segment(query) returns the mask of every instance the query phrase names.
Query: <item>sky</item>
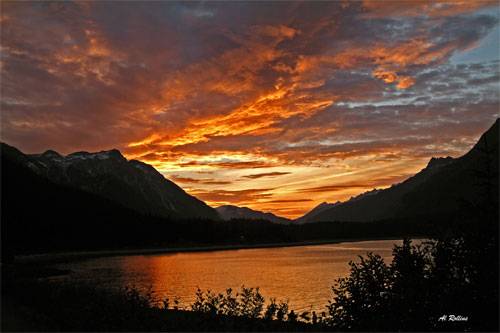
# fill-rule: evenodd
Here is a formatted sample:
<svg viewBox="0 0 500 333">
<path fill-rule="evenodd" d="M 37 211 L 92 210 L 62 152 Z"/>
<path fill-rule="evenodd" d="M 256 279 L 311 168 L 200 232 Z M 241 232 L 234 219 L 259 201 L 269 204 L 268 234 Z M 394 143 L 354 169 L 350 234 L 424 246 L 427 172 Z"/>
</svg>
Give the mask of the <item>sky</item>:
<svg viewBox="0 0 500 333">
<path fill-rule="evenodd" d="M 366 1 L 209 1 L 197 2 L 149 1 L 1 2 L 0 97 L 1 140 L 27 153 L 40 153 L 50 149 L 63 153 L 119 149 L 125 157 L 150 164 L 189 193 L 215 207 L 226 204 L 249 207 L 289 218 L 298 218 L 320 203 L 342 201 L 374 188 L 385 188 L 402 181 L 424 168 L 431 157 L 460 156 L 466 153 L 499 116 L 499 1 Z"/>
</svg>

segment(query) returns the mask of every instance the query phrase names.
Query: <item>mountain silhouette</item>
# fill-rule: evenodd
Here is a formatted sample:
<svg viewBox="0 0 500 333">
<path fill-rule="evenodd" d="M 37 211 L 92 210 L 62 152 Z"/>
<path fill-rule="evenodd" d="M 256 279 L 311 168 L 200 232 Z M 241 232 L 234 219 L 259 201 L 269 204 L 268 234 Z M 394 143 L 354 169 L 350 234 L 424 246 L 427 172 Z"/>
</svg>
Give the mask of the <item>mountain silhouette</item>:
<svg viewBox="0 0 500 333">
<path fill-rule="evenodd" d="M 388 189 L 368 191 L 345 202 L 332 204 L 323 203 L 294 223 L 271 214 L 233 206 L 224 206 L 214 209 L 186 193 L 147 164 L 124 158 L 119 151 L 113 150 L 96 153 L 78 152 L 65 156 L 50 150 L 42 154 L 24 154 L 17 149 L 4 143 L 0 144 L 1 178 L 1 249 L 2 261 L 23 253 L 55 251 L 141 247 L 170 247 L 203 244 L 273 243 L 360 237 L 397 237 L 410 234 L 427 236 L 434 229 L 451 225 L 449 217 L 464 217 L 464 213 L 476 214 L 486 207 L 493 207 L 498 213 L 499 125 L 497 120 L 468 153 L 459 158 L 432 158 L 423 170 L 407 180 Z M 223 220 L 237 218 L 229 223 Z"/>
<path fill-rule="evenodd" d="M 498 118 L 488 131 L 484 133 L 472 149 L 461 158 L 432 158 L 424 169 L 412 177 L 401 183 L 367 196 L 345 202 L 331 207 L 323 205 L 321 211 L 315 214 L 311 211 L 299 220 L 305 222 L 334 221 L 355 222 L 366 222 L 409 217 L 419 217 L 443 215 L 458 215 L 465 205 L 476 205 L 481 199 L 481 183 L 476 173 L 490 173 L 492 184 L 498 195 L 499 141 L 499 122 Z"/>
<path fill-rule="evenodd" d="M 167 179 L 151 166 L 145 163 L 135 160 L 128 161 L 118 150 L 101 151 L 97 153 L 77 152 L 64 156 L 50 149 L 42 154 L 24 154 L 15 148 L 2 142 L 1 147 L 1 158 L 28 169 L 39 176 L 57 184 L 85 191 L 110 200 L 123 206 L 145 214 L 162 217 L 181 218 L 201 218 L 218 219 L 218 213 L 202 201 L 188 194 L 174 183 Z"/>
<path fill-rule="evenodd" d="M 219 214 L 222 219 L 227 221 L 233 219 L 238 219 L 261 220 L 265 220 L 276 223 L 281 223 L 286 224 L 292 221 L 289 219 L 277 216 L 271 213 L 266 213 L 245 207 L 239 207 L 231 205 L 224 205 L 216 208 L 216 210 Z"/>
<path fill-rule="evenodd" d="M 305 223 L 311 220 L 315 216 L 319 214 L 324 211 L 339 205 L 343 203 L 339 201 L 335 202 L 337 203 L 331 203 L 323 202 L 315 207 L 303 216 L 294 220 L 294 222 L 300 224 Z"/>
</svg>

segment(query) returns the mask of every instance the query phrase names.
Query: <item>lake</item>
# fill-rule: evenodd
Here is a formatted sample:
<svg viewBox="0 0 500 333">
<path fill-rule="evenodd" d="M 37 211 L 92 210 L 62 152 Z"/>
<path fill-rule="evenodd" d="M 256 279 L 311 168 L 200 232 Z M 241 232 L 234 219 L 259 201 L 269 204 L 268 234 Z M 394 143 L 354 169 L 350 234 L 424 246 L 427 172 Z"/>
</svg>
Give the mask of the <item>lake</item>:
<svg viewBox="0 0 500 333">
<path fill-rule="evenodd" d="M 74 282 L 82 282 L 109 290 L 119 290 L 125 287 L 134 285 L 137 289 L 144 291 L 151 286 L 155 296 L 162 298 L 168 297 L 172 305 L 174 298 L 178 296 L 180 307 L 187 307 L 195 301 L 195 293 L 198 287 L 204 290 L 209 289 L 215 292 L 224 292 L 228 288 L 233 288 L 233 295 L 243 284 L 247 287 L 259 287 L 262 294 L 266 299 L 275 298 L 282 300 L 289 300 L 290 308 L 300 312 L 314 310 L 318 313 L 325 310 L 325 305 L 334 298 L 331 288 L 335 279 L 349 275 L 349 261 L 359 262 L 359 255 L 365 256 L 367 252 L 379 253 L 388 263 L 392 260 L 392 249 L 394 244 L 402 245 L 402 240 L 382 240 L 378 241 L 349 242 L 334 244 L 272 248 L 248 249 L 190 253 L 105 257 L 56 265 L 59 268 L 72 270 L 70 274 L 53 278 Z"/>
</svg>

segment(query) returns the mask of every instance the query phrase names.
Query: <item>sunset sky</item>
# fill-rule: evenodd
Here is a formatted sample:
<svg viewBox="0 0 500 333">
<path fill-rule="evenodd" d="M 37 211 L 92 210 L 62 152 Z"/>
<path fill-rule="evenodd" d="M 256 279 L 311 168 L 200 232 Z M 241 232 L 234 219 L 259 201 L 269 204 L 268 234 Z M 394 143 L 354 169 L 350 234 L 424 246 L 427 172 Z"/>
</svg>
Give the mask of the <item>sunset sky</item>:
<svg viewBox="0 0 500 333">
<path fill-rule="evenodd" d="M 284 1 L 126 2 L 112 1 L 40 2 L 1 1 L 1 140 L 27 153 L 40 153 L 50 149 L 63 153 L 119 149 L 125 157 L 149 163 L 189 193 L 215 207 L 224 204 L 244 206 L 291 218 L 299 217 L 321 202 L 341 201 L 374 188 L 383 188 L 402 181 L 422 169 L 432 156 L 462 156 L 493 123 L 499 112 L 499 1 L 468 1 L 348 1 L 292 2 Z"/>
</svg>

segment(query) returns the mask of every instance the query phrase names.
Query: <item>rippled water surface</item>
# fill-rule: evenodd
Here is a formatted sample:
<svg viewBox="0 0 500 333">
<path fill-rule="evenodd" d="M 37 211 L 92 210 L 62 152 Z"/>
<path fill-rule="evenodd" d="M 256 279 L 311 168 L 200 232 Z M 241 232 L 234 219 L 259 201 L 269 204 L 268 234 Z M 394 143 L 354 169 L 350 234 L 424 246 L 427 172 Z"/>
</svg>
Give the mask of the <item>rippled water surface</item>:
<svg viewBox="0 0 500 333">
<path fill-rule="evenodd" d="M 171 305 L 174 297 L 179 297 L 180 307 L 187 307 L 194 302 L 197 287 L 223 293 L 228 287 L 238 291 L 242 285 L 249 287 L 259 286 L 261 292 L 266 299 L 273 297 L 284 300 L 289 299 L 291 308 L 300 311 L 310 310 L 323 311 L 324 307 L 333 296 L 331 289 L 335 279 L 349 275 L 349 261 L 359 262 L 358 255 L 365 255 L 369 251 L 380 254 L 388 263 L 392 260 L 392 249 L 394 244 L 402 245 L 401 240 L 385 240 L 379 241 L 350 242 L 337 244 L 272 248 L 232 250 L 209 252 L 106 257 L 70 263 L 60 264 L 58 268 L 69 269 L 73 272 L 62 278 L 74 281 L 89 283 L 99 288 L 118 290 L 126 286 L 134 285 L 141 290 L 146 290 L 150 285 L 156 296 L 169 298 Z"/>
</svg>

